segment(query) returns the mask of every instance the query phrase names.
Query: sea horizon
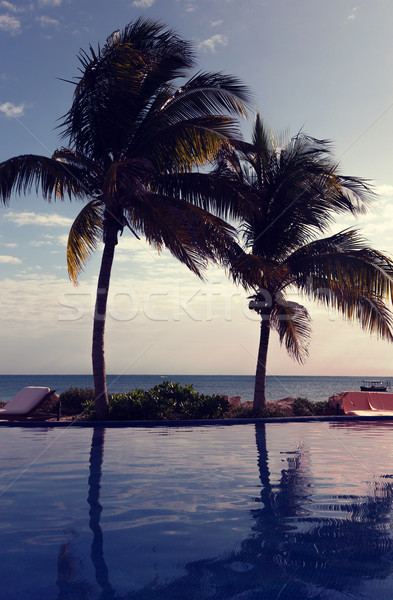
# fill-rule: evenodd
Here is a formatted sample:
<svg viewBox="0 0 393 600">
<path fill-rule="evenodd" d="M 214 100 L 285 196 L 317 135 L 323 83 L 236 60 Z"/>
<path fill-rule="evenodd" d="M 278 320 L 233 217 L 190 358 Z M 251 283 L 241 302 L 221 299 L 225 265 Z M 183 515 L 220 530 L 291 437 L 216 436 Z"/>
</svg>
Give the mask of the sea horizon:
<svg viewBox="0 0 393 600">
<path fill-rule="evenodd" d="M 217 394 L 225 394 L 229 396 L 241 396 L 242 402 L 252 401 L 254 387 L 255 375 L 209 375 L 169 374 L 135 374 L 131 375 L 117 374 L 107 374 L 107 381 L 108 393 L 124 393 L 136 388 L 149 389 L 167 380 L 175 381 L 182 385 L 192 384 L 195 390 L 206 395 Z M 266 379 L 266 394 L 268 402 L 288 397 L 304 397 L 312 401 L 320 401 L 327 400 L 331 395 L 348 390 L 359 390 L 362 380 L 390 380 L 389 376 L 378 375 L 368 376 L 341 376 L 329 375 L 325 376 L 311 375 L 268 375 Z M 55 390 L 59 394 L 72 387 L 93 387 L 93 378 L 91 374 L 0 374 L 0 399 L 7 402 L 21 389 L 26 386 L 45 386 Z"/>
</svg>

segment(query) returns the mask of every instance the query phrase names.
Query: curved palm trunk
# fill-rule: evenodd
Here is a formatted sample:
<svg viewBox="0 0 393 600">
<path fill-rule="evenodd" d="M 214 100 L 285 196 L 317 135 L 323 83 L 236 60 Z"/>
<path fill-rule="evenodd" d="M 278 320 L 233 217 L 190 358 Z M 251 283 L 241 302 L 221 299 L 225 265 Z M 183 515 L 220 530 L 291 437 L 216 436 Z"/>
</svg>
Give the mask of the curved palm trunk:
<svg viewBox="0 0 393 600">
<path fill-rule="evenodd" d="M 253 410 L 255 412 L 266 407 L 266 365 L 270 331 L 270 315 L 263 315 L 261 322 L 261 327 L 259 349 L 258 354 L 256 374 L 255 378 L 254 397 Z"/>
<path fill-rule="evenodd" d="M 95 309 L 93 330 L 92 353 L 92 361 L 95 397 L 95 405 L 97 418 L 104 421 L 109 415 L 109 404 L 106 383 L 105 354 L 104 356 L 104 337 L 108 294 L 115 247 L 117 244 L 117 234 L 118 228 L 116 226 L 109 227 L 108 225 L 98 282 Z"/>
</svg>

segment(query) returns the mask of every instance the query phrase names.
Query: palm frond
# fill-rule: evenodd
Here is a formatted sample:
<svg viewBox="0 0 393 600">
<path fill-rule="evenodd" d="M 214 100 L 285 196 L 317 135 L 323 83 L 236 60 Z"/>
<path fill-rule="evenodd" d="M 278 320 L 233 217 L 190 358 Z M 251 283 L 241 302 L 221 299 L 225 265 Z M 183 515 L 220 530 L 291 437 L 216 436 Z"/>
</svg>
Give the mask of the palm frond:
<svg viewBox="0 0 393 600">
<path fill-rule="evenodd" d="M 155 96 L 172 81 L 185 73 L 194 63 L 194 53 L 191 44 L 180 38 L 175 32 L 152 20 L 139 19 L 129 25 L 122 31 L 118 31 L 109 36 L 104 47 L 95 52 L 90 45 L 89 52 L 81 51 L 79 58 L 81 65 L 81 77 L 76 83 L 72 107 L 63 118 L 59 126 L 62 130 L 62 134 L 77 151 L 97 160 L 104 155 L 115 154 L 127 147 L 131 135 L 138 127 L 154 101 Z"/>
<path fill-rule="evenodd" d="M 74 147 L 77 152 L 97 161 L 125 146 L 128 140 L 129 132 L 135 125 L 135 101 L 138 96 L 145 65 L 140 53 L 130 45 L 118 45 L 109 57 L 100 55 L 91 59 L 90 63 L 86 65 L 82 76 L 75 88 L 72 106 L 66 115 L 62 119 L 59 125 L 62 131 L 62 137 L 69 140 L 69 146 Z"/>
<path fill-rule="evenodd" d="M 153 175 L 154 171 L 153 167 L 150 161 L 144 158 L 135 158 L 112 163 L 108 169 L 102 187 L 102 193 L 107 205 L 116 204 L 121 205 L 123 197 L 130 198 L 134 198 L 144 196 L 146 190 Z"/>
<path fill-rule="evenodd" d="M 227 260 L 235 243 L 236 231 L 226 222 L 202 209 L 175 198 L 156 193 L 146 192 L 144 197 L 131 197 L 128 204 L 124 197 L 122 201 L 127 219 L 135 231 L 143 234 L 149 243 L 159 250 L 165 247 L 179 260 L 198 276 L 203 279 L 203 272 L 209 261 L 222 263 Z"/>
<path fill-rule="evenodd" d="M 221 116 L 208 116 L 195 119 L 182 121 L 158 131 L 151 131 L 151 134 L 141 138 L 139 144 L 132 149 L 135 156 L 144 156 L 152 162 L 158 171 L 189 171 L 196 166 L 203 166 L 215 159 L 219 150 L 228 143 L 228 139 L 237 134 L 237 124 L 232 118 Z"/>
<path fill-rule="evenodd" d="M 338 286 L 331 285 L 329 288 L 316 288 L 313 296 L 315 300 L 320 302 L 325 306 L 334 310 L 346 320 L 358 322 L 365 331 L 391 342 L 393 341 L 393 316 L 391 311 L 380 296 L 375 294 L 366 288 L 353 286 L 339 289 Z"/>
<path fill-rule="evenodd" d="M 74 221 L 69 234 L 67 246 L 67 264 L 69 276 L 73 283 L 77 283 L 77 279 L 85 264 L 101 239 L 103 230 L 103 204 L 98 200 L 93 200 L 85 205 Z"/>
<path fill-rule="evenodd" d="M 237 219 L 250 217 L 250 213 L 257 209 L 257 197 L 250 188 L 237 181 L 233 181 L 224 175 L 213 173 L 205 173 L 193 172 L 191 173 L 170 173 L 153 176 L 151 183 L 151 189 L 157 192 L 183 199 L 207 211 L 215 214 L 224 219 Z"/>
<path fill-rule="evenodd" d="M 272 152 L 274 152 L 274 145 L 272 144 L 274 137 L 272 133 L 268 129 L 262 120 L 260 113 L 256 112 L 253 130 L 252 131 L 252 144 L 253 148 L 249 152 L 248 160 L 253 156 L 258 156 L 259 160 L 255 162 L 255 159 L 252 161 L 258 171 L 266 170 L 268 166 Z M 262 172 L 258 174 L 262 178 Z M 246 155 L 244 158 L 247 159 Z"/>
<path fill-rule="evenodd" d="M 308 347 L 311 335 L 311 318 L 306 308 L 298 303 L 287 301 L 283 295 L 275 295 L 275 304 L 270 319 L 271 326 L 278 332 L 281 344 L 284 344 L 289 355 L 300 363 L 304 362 L 308 355 Z"/>
<path fill-rule="evenodd" d="M 147 19 L 140 17 L 126 26 L 123 30 L 116 31 L 109 36 L 103 50 L 103 54 L 105 55 L 118 45 L 130 44 L 146 57 L 152 57 L 161 64 L 163 60 L 172 60 L 183 73 L 184 69 L 188 70 L 194 66 L 195 60 L 195 54 L 192 43 L 184 40 L 173 30 L 160 23 L 153 19 Z M 180 71 L 176 76 L 181 76 Z"/>
<path fill-rule="evenodd" d="M 245 252 L 240 247 L 233 256 L 228 269 L 233 280 L 236 284 L 240 284 L 247 290 L 258 288 L 266 289 L 273 294 L 280 289 L 281 282 L 287 277 L 288 270 L 286 265 L 271 259 Z"/>
<path fill-rule="evenodd" d="M 288 268 L 288 279 L 284 284 L 295 283 L 298 288 L 305 293 L 313 293 L 313 289 L 332 289 L 357 287 L 367 289 L 370 293 L 389 300 L 393 297 L 393 261 L 381 252 L 369 247 L 364 239 L 357 230 L 350 229 L 341 232 L 327 238 L 315 241 L 298 249 L 289 256 L 286 261 Z"/>
<path fill-rule="evenodd" d="M 4 204 L 8 204 L 12 194 L 27 194 L 33 191 L 37 193 L 41 192 L 45 199 L 52 200 L 58 198 L 62 199 L 66 196 L 80 198 L 85 196 L 90 192 L 89 183 L 86 179 L 85 174 L 80 168 L 70 164 L 65 164 L 53 158 L 35 155 L 20 155 L 0 163 L 0 199 Z"/>
<path fill-rule="evenodd" d="M 246 244 L 257 254 L 283 259 L 298 247 L 312 241 L 317 233 L 326 231 L 332 223 L 337 213 L 350 212 L 354 214 L 364 211 L 375 197 L 374 193 L 366 181 L 360 178 L 341 176 L 338 167 L 332 160 L 329 140 L 319 140 L 306 135 L 301 132 L 282 147 L 277 146 L 261 119 L 257 113 L 253 133 L 253 147 L 236 151 L 241 168 L 226 156 L 226 172 L 233 170 L 242 180 L 259 193 L 261 210 L 254 218 L 245 222 Z"/>
<path fill-rule="evenodd" d="M 236 77 L 221 73 L 209 73 L 199 72 L 187 81 L 183 86 L 179 88 L 167 102 L 163 108 L 168 119 L 172 119 L 179 115 L 183 118 L 197 118 L 201 116 L 226 114 L 247 117 L 247 108 L 252 98 L 250 90 Z"/>
</svg>

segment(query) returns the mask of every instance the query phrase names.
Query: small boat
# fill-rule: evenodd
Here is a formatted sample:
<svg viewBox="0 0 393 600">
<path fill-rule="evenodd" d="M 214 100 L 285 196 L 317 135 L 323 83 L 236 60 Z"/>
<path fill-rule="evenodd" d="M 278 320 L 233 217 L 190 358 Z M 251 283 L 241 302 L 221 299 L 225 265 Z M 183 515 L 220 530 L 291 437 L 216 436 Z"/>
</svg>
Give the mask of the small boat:
<svg viewBox="0 0 393 600">
<path fill-rule="evenodd" d="M 387 381 L 385 382 L 381 380 L 363 380 L 361 387 L 360 385 L 360 390 L 363 391 L 369 391 L 386 392 L 390 387 L 390 382 Z"/>
</svg>

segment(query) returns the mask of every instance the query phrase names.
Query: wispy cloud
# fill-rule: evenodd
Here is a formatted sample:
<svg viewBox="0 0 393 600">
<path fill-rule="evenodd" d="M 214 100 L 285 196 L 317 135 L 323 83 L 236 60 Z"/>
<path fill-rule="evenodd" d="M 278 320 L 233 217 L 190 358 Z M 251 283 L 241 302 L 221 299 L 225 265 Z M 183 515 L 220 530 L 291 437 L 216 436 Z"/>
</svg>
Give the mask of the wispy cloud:
<svg viewBox="0 0 393 600">
<path fill-rule="evenodd" d="M 50 6 L 57 7 L 61 5 L 62 4 L 62 0 L 39 0 L 38 4 L 39 4 L 40 7 L 46 7 Z"/>
<path fill-rule="evenodd" d="M 36 18 L 36 21 L 40 23 L 41 27 L 55 27 L 59 25 L 61 23 L 57 20 L 46 16 L 41 16 Z"/>
<path fill-rule="evenodd" d="M 0 15 L 0 30 L 10 32 L 13 36 L 21 32 L 21 24 L 20 20 L 13 16 L 8 14 Z"/>
<path fill-rule="evenodd" d="M 24 112 L 24 108 L 25 106 L 24 104 L 16 105 L 10 102 L 7 102 L 0 104 L 0 111 L 8 117 L 19 117 L 23 116 Z"/>
<path fill-rule="evenodd" d="M 38 240 L 34 240 L 30 242 L 30 245 L 34 247 L 40 247 L 44 245 L 51 245 L 51 242 L 49 241 Z"/>
<path fill-rule="evenodd" d="M 197 10 L 197 6 L 193 4 L 188 4 L 186 7 L 186 12 L 195 12 Z"/>
<path fill-rule="evenodd" d="M 141 8 L 150 8 L 155 2 L 155 0 L 134 0 L 132 4 L 133 6 Z"/>
<path fill-rule="evenodd" d="M 355 20 L 357 14 L 356 14 L 359 8 L 358 6 L 357 6 L 353 8 L 351 12 L 347 17 L 347 20 Z"/>
<path fill-rule="evenodd" d="M 213 21 L 209 24 L 213 27 L 215 27 L 220 26 L 223 22 L 222 18 L 221 20 L 220 18 L 219 20 Z"/>
<path fill-rule="evenodd" d="M 12 12 L 17 13 L 25 12 L 25 8 L 21 7 L 18 7 L 14 4 L 5 0 L 4 0 L 0 3 L 0 7 L 1 6 L 8 10 Z"/>
<path fill-rule="evenodd" d="M 203 41 L 198 44 L 198 50 L 209 50 L 214 53 L 217 46 L 227 46 L 228 42 L 228 38 L 224 35 L 220 34 L 216 34 L 211 37 Z"/>
<path fill-rule="evenodd" d="M 18 226 L 33 225 L 48 227 L 58 226 L 69 227 L 73 223 L 72 219 L 56 214 L 39 214 L 31 212 L 24 212 L 18 213 L 11 211 L 4 214 L 3 218 L 8 221 L 13 223 Z"/>
<path fill-rule="evenodd" d="M 0 255 L 0 263 L 3 264 L 21 264 L 22 261 L 19 258 L 11 256 L 4 255 Z"/>
</svg>

